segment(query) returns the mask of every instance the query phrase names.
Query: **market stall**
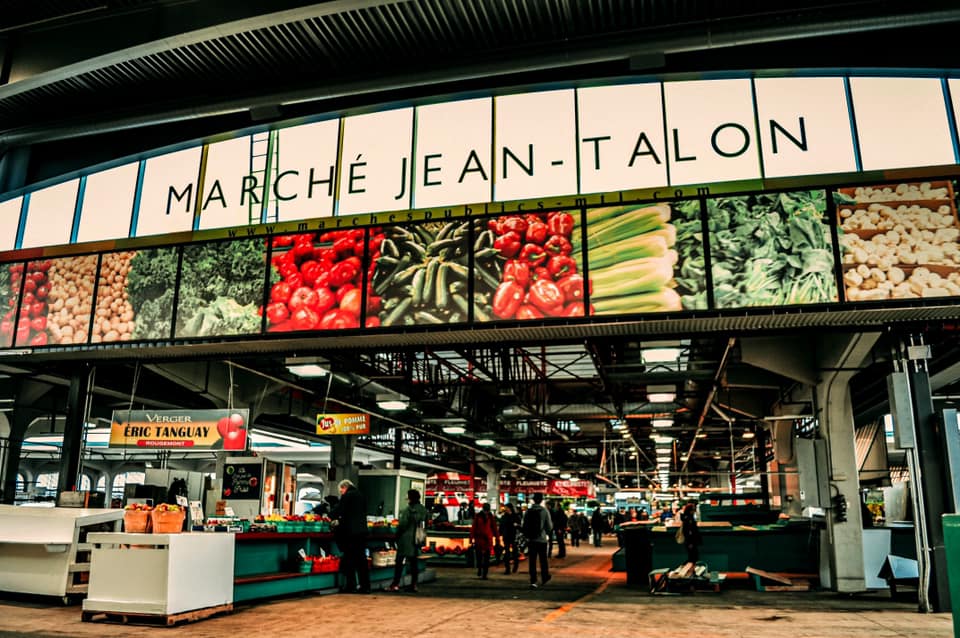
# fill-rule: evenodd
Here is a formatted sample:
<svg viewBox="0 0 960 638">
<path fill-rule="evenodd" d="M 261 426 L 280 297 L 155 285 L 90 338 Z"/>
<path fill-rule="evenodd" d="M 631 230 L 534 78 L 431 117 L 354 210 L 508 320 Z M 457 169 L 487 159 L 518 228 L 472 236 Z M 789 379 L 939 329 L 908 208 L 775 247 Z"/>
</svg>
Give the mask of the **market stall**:
<svg viewBox="0 0 960 638">
<path fill-rule="evenodd" d="M 131 615 L 161 618 L 171 625 L 187 613 L 192 620 L 231 610 L 233 600 L 232 566 L 234 558 L 234 535 L 195 533 L 179 534 L 98 533 L 88 535 L 93 548 L 88 598 L 83 602 L 82 620 L 90 620 L 100 614 L 125 616 Z"/>
<path fill-rule="evenodd" d="M 20 593 L 62 597 L 66 603 L 70 595 L 81 595 L 87 593 L 87 581 L 91 563 L 89 557 L 92 547 L 88 538 L 89 532 L 118 529 L 124 511 L 113 509 L 34 508 L 0 505 L 0 590 Z"/>
</svg>

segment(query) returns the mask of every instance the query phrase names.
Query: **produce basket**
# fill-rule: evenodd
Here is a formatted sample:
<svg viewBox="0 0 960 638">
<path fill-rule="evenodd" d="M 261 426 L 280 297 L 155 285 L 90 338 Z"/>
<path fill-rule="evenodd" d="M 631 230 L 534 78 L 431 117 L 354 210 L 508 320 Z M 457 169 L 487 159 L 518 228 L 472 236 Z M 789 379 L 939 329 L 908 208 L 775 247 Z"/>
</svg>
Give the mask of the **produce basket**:
<svg viewBox="0 0 960 638">
<path fill-rule="evenodd" d="M 144 533 L 148 532 L 151 518 L 150 516 L 151 512 L 147 510 L 126 510 L 124 513 L 124 530 L 129 533 Z"/>
<path fill-rule="evenodd" d="M 182 526 L 185 518 L 185 511 L 165 511 L 155 510 L 151 513 L 152 517 L 153 533 L 178 533 L 182 530 Z"/>
<path fill-rule="evenodd" d="M 380 551 L 372 552 L 371 559 L 373 568 L 379 568 L 393 566 L 396 564 L 396 552 L 392 550 L 387 551 Z"/>
</svg>

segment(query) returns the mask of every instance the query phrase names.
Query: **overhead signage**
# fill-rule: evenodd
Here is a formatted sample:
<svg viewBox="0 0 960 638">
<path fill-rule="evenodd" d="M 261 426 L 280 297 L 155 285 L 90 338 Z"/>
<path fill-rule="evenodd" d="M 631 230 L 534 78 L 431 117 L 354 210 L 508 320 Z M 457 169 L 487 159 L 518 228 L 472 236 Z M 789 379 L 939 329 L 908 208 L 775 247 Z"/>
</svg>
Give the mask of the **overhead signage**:
<svg viewBox="0 0 960 638">
<path fill-rule="evenodd" d="M 445 493 L 448 494 L 460 494 L 465 496 L 474 493 L 485 493 L 487 490 L 487 483 L 485 479 L 473 477 L 469 475 L 447 472 L 428 476 L 426 480 L 426 493 L 431 494 Z"/>
<path fill-rule="evenodd" d="M 319 435 L 344 435 L 367 434 L 370 432 L 370 415 L 363 413 L 351 413 L 347 414 L 317 414 L 316 433 Z"/>
<path fill-rule="evenodd" d="M 524 92 L 388 109 L 305 124 L 282 126 L 159 154 L 118 169 L 91 171 L 79 177 L 12 194 L 21 209 L 17 231 L 0 237 L 0 247 L 19 237 L 13 248 L 52 246 L 77 241 L 117 239 L 355 215 L 345 226 L 386 223 L 381 215 L 426 208 L 462 207 L 484 211 L 484 203 L 553 199 L 641 189 L 668 189 L 770 179 L 957 164 L 954 92 L 945 90 L 956 81 L 932 77 L 861 77 L 838 74 L 815 77 L 749 77 L 685 81 L 654 81 Z"/>
<path fill-rule="evenodd" d="M 249 410 L 239 409 L 235 410 L 209 410 L 117 411 L 113 412 L 109 446 L 113 448 L 134 449 L 157 449 L 243 451 L 247 447 Z"/>
<path fill-rule="evenodd" d="M 594 498 L 596 494 L 595 487 L 591 481 L 587 480 L 533 479 L 509 479 L 500 481 L 500 492 L 510 494 L 520 494 L 541 493 L 547 496 L 575 498 Z"/>
</svg>

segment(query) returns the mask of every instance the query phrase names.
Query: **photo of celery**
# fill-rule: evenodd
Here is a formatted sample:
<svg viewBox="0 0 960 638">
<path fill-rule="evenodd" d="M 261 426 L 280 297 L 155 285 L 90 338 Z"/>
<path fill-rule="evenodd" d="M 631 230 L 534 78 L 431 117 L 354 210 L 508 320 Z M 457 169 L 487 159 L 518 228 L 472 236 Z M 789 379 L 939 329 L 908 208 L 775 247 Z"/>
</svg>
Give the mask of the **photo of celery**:
<svg viewBox="0 0 960 638">
<path fill-rule="evenodd" d="M 680 255 L 691 253 L 685 246 L 678 246 L 678 228 L 671 221 L 673 213 L 670 203 L 659 203 L 601 208 L 587 211 L 587 240 L 589 275 L 592 286 L 590 294 L 591 314 L 623 314 L 679 311 L 688 307 L 687 301 L 694 307 L 706 307 L 705 298 L 694 296 L 697 291 L 679 286 L 674 274 L 680 266 Z M 693 237 L 684 237 L 684 241 L 695 241 Z"/>
</svg>

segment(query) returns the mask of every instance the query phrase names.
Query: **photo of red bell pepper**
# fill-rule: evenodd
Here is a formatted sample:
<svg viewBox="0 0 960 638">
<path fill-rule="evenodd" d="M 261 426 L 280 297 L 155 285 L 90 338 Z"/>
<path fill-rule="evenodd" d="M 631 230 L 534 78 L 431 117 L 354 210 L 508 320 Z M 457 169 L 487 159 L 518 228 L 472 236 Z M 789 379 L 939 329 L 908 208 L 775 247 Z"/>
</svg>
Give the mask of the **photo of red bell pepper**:
<svg viewBox="0 0 960 638">
<path fill-rule="evenodd" d="M 565 302 L 569 302 L 573 301 L 582 300 L 584 295 L 584 279 L 578 274 L 574 273 L 556 280 L 556 284 L 563 294 Z"/>
<path fill-rule="evenodd" d="M 530 281 L 531 277 L 530 266 L 526 263 L 515 259 L 507 261 L 504 265 L 503 274 L 503 281 L 513 281 L 526 288 Z"/>
<path fill-rule="evenodd" d="M 577 264 L 575 260 L 568 256 L 558 255 L 550 258 L 547 264 L 547 268 L 550 274 L 556 278 L 561 278 L 577 272 Z"/>
<path fill-rule="evenodd" d="M 572 215 L 565 212 L 552 212 L 548 214 L 548 225 L 550 234 L 555 235 L 560 235 L 566 237 L 570 237 L 572 233 L 575 223 Z"/>
<path fill-rule="evenodd" d="M 529 294 L 530 302 L 539 309 L 545 313 L 552 314 L 562 307 L 564 300 L 563 294 L 554 282 L 547 280 L 538 280 L 531 284 Z"/>
<path fill-rule="evenodd" d="M 493 247 L 499 250 L 502 256 L 508 259 L 515 257 L 520 251 L 522 246 L 521 235 L 514 231 L 509 231 L 495 239 Z"/>
<path fill-rule="evenodd" d="M 547 224 L 538 221 L 529 223 L 525 234 L 525 238 L 527 242 L 538 244 L 544 244 L 548 235 L 548 229 Z"/>
<path fill-rule="evenodd" d="M 545 242 L 544 247 L 548 253 L 556 255 L 570 255 L 572 252 L 572 246 L 569 240 L 560 235 L 553 235 Z"/>
<path fill-rule="evenodd" d="M 493 299 L 493 313 L 498 317 L 504 319 L 513 318 L 522 303 L 525 293 L 524 287 L 513 281 L 504 281 L 497 289 Z"/>
<path fill-rule="evenodd" d="M 540 266 L 547 260 L 547 254 L 543 247 L 533 243 L 528 243 L 523 246 L 520 253 L 519 260 L 533 266 Z"/>
</svg>

